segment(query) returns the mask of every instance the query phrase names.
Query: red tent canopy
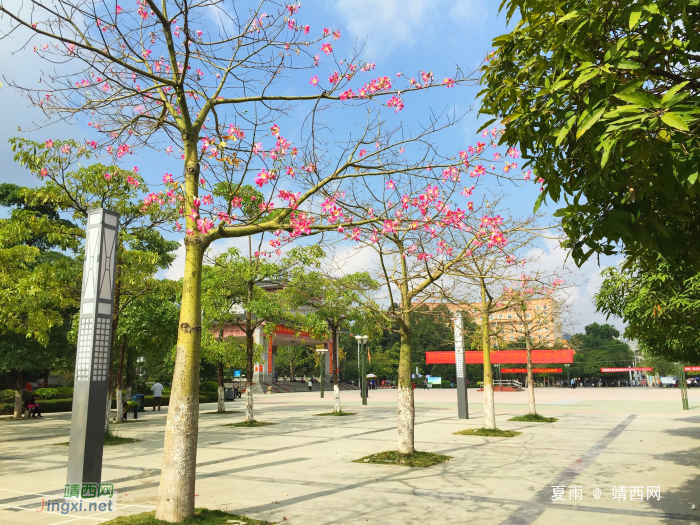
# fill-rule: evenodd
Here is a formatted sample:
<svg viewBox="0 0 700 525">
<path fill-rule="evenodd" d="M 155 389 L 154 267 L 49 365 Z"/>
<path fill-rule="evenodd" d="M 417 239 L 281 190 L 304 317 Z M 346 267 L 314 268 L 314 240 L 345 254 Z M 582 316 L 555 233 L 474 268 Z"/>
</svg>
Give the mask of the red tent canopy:
<svg viewBox="0 0 700 525">
<path fill-rule="evenodd" d="M 554 350 L 548 349 L 546 350 L 531 350 L 532 362 L 538 364 L 561 363 L 573 363 L 573 357 L 574 351 L 571 349 L 564 349 Z M 527 363 L 527 350 L 502 350 L 500 351 L 492 351 L 490 355 L 492 364 L 520 364 Z M 431 352 L 426 352 L 426 364 L 455 364 L 455 351 L 433 351 Z M 465 364 L 483 364 L 483 351 L 464 351 Z"/>
</svg>

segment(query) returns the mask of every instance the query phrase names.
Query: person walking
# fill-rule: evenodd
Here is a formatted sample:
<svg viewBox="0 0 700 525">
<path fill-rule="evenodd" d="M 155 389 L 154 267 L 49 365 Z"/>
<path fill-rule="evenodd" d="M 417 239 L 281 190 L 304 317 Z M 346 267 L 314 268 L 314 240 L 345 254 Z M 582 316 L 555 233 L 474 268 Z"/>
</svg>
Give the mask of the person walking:
<svg viewBox="0 0 700 525">
<path fill-rule="evenodd" d="M 310 379 L 308 383 L 308 387 L 310 392 L 312 391 L 313 387 L 313 383 L 311 379 Z"/>
<path fill-rule="evenodd" d="M 161 401 L 163 389 L 163 385 L 157 380 L 151 388 L 153 395 L 153 411 L 155 411 L 157 403 L 158 411 L 162 410 L 161 409 Z"/>
</svg>

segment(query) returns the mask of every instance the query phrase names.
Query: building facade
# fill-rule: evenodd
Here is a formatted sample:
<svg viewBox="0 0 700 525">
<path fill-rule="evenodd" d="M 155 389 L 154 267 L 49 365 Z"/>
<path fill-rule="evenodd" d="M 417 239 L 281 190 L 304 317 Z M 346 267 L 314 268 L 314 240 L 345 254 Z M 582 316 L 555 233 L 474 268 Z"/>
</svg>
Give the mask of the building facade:
<svg viewBox="0 0 700 525">
<path fill-rule="evenodd" d="M 560 307 L 558 302 L 550 297 L 526 301 L 526 309 L 523 311 L 515 306 L 490 314 L 489 318 L 492 347 L 504 347 L 511 343 L 516 343 L 528 333 L 532 342 L 538 347 L 545 346 L 552 347 L 556 341 L 560 341 L 564 348 L 568 348 L 568 343 L 563 339 Z M 481 303 L 460 304 L 430 303 L 425 305 L 432 309 L 442 304 L 453 312 L 461 311 L 475 323 L 480 326 L 483 320 L 480 311 Z"/>
</svg>

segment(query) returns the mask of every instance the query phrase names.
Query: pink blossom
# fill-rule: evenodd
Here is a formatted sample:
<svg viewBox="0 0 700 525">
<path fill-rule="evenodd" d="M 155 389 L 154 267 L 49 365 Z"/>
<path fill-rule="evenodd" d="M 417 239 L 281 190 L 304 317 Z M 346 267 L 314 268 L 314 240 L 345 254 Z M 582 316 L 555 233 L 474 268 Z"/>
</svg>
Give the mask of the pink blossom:
<svg viewBox="0 0 700 525">
<path fill-rule="evenodd" d="M 402 99 L 401 98 L 394 95 L 387 103 L 388 108 L 389 107 L 395 107 L 395 113 L 403 109 L 404 108 L 404 104 Z"/>
<path fill-rule="evenodd" d="M 193 205 L 192 203 L 193 208 L 198 209 L 201 205 L 201 199 L 198 197 L 197 197 L 193 199 Z"/>
<path fill-rule="evenodd" d="M 40 171 L 40 175 L 43 177 L 47 177 L 49 174 L 48 170 L 46 168 L 42 168 Z"/>
<path fill-rule="evenodd" d="M 482 175 L 486 172 L 484 167 L 481 165 L 477 165 L 470 173 L 470 177 L 478 177 Z"/>
<path fill-rule="evenodd" d="M 53 148 L 54 144 L 53 140 L 49 139 L 50 140 L 45 141 L 45 148 L 49 149 L 52 148 Z"/>
<path fill-rule="evenodd" d="M 330 34 L 330 30 L 328 28 L 324 28 L 323 31 L 323 35 L 324 37 L 329 35 Z"/>
<path fill-rule="evenodd" d="M 386 189 L 392 190 L 396 188 L 395 182 L 394 181 L 390 179 L 386 184 Z"/>
<path fill-rule="evenodd" d="M 203 34 L 202 30 L 197 30 L 196 33 L 197 37 L 201 38 Z"/>
<path fill-rule="evenodd" d="M 214 226 L 214 224 L 212 220 L 208 218 L 204 218 L 206 219 L 198 219 L 197 222 L 197 226 L 200 231 L 204 234 L 207 234 Z"/>
<path fill-rule="evenodd" d="M 105 172 L 104 177 L 107 181 L 111 180 L 112 176 L 110 173 L 106 173 Z"/>
<path fill-rule="evenodd" d="M 443 84 L 446 85 L 447 88 L 451 88 L 454 87 L 455 83 L 453 79 L 451 78 L 446 78 L 443 80 Z"/>
<path fill-rule="evenodd" d="M 136 179 L 130 176 L 127 176 L 127 183 L 131 185 L 135 188 L 139 188 L 138 187 L 140 184 L 140 182 Z"/>
<path fill-rule="evenodd" d="M 175 225 L 175 231 L 180 232 L 182 229 L 182 225 L 178 222 L 176 220 Z"/>
<path fill-rule="evenodd" d="M 310 31 L 310 26 L 308 25 L 306 25 L 302 27 L 304 34 L 308 34 Z"/>
<path fill-rule="evenodd" d="M 162 180 L 164 184 L 172 184 L 173 182 L 173 175 L 171 174 L 167 173 L 163 176 Z"/>
<path fill-rule="evenodd" d="M 236 208 L 240 206 L 242 202 L 242 198 L 240 197 L 234 197 L 231 202 L 232 207 L 235 208 Z"/>
<path fill-rule="evenodd" d="M 263 149 L 262 147 L 262 143 L 260 142 L 256 142 L 258 143 L 254 143 L 252 150 L 253 155 L 254 154 L 258 154 Z"/>
<path fill-rule="evenodd" d="M 71 146 L 68 144 L 64 144 L 61 148 L 61 152 L 65 154 L 69 154 L 71 151 Z"/>
<path fill-rule="evenodd" d="M 334 84 L 338 83 L 339 81 L 339 72 L 335 71 L 328 79 L 329 83 Z"/>
<path fill-rule="evenodd" d="M 332 44 L 328 43 L 326 43 L 321 46 L 321 50 L 325 52 L 326 55 L 329 55 L 333 50 Z"/>
<path fill-rule="evenodd" d="M 276 175 L 274 171 L 263 170 L 256 175 L 255 182 L 259 187 L 262 187 L 271 181 L 276 179 Z"/>
<path fill-rule="evenodd" d="M 315 76 L 311 78 L 310 84 L 315 85 L 317 85 L 319 81 L 317 76 Z"/>
<path fill-rule="evenodd" d="M 203 196 L 202 201 L 203 205 L 213 205 L 214 202 L 211 194 L 210 194 Z"/>
<path fill-rule="evenodd" d="M 138 173 L 140 171 L 138 167 L 136 166 L 135 165 L 132 169 L 133 173 Z"/>
<path fill-rule="evenodd" d="M 354 96 L 352 89 L 349 89 L 344 92 L 342 92 L 339 96 L 340 100 L 352 99 Z"/>
<path fill-rule="evenodd" d="M 333 36 L 335 40 L 338 40 L 341 36 L 341 34 L 339 30 L 337 30 L 333 32 Z"/>
<path fill-rule="evenodd" d="M 367 152 L 366 149 L 361 149 L 359 153 L 359 157 L 360 157 L 364 156 Z"/>
</svg>

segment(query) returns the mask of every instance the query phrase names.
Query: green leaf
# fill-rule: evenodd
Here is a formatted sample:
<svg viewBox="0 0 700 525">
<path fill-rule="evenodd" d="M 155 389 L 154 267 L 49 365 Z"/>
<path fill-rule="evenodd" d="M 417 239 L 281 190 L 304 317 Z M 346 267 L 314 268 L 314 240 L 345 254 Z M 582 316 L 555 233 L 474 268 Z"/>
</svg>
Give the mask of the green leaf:
<svg viewBox="0 0 700 525">
<path fill-rule="evenodd" d="M 570 79 L 563 79 L 565 80 L 560 80 L 554 83 L 550 90 L 550 93 L 554 92 L 561 88 L 565 87 L 573 81 Z"/>
<path fill-rule="evenodd" d="M 576 89 L 582 84 L 595 77 L 599 75 L 600 71 L 596 68 L 591 68 L 593 69 L 588 70 L 580 75 L 577 79 L 573 86 L 574 89 Z"/>
<path fill-rule="evenodd" d="M 679 84 L 675 85 L 666 92 L 662 98 L 661 101 L 662 106 L 672 98 L 675 94 L 690 82 L 686 81 Z"/>
<path fill-rule="evenodd" d="M 687 180 L 692 185 L 694 185 L 698 177 L 698 171 L 696 171 L 690 175 Z"/>
<path fill-rule="evenodd" d="M 581 59 L 582 60 L 587 61 L 592 63 L 596 63 L 596 59 L 594 55 L 588 51 L 580 47 L 573 44 L 566 43 L 563 47 L 571 54 Z"/>
<path fill-rule="evenodd" d="M 642 67 L 640 63 L 627 59 L 621 59 L 610 62 L 610 65 L 618 69 L 626 69 L 630 70 L 639 69 Z"/>
<path fill-rule="evenodd" d="M 555 25 L 558 25 L 571 19 L 580 16 L 580 15 L 585 13 L 586 11 L 577 9 L 568 13 L 557 21 Z"/>
<path fill-rule="evenodd" d="M 577 132 L 576 137 L 577 139 L 581 137 L 586 131 L 598 121 L 605 111 L 606 107 L 602 107 L 595 111 L 586 118 Z"/>
<path fill-rule="evenodd" d="M 629 29 L 634 29 L 637 25 L 640 19 L 641 15 L 642 12 L 641 7 L 635 7 L 630 14 L 629 23 Z"/>
<path fill-rule="evenodd" d="M 615 97 L 627 102 L 646 108 L 650 108 L 654 105 L 651 98 L 647 93 L 637 92 L 624 92 L 620 93 L 614 94 Z"/>
<path fill-rule="evenodd" d="M 669 112 L 665 113 L 661 116 L 661 120 L 668 125 L 676 129 L 684 131 L 690 131 L 684 119 L 677 113 Z"/>
</svg>

